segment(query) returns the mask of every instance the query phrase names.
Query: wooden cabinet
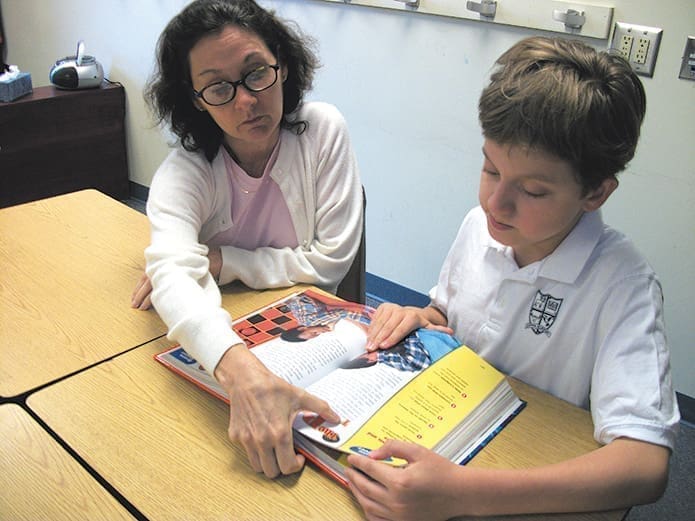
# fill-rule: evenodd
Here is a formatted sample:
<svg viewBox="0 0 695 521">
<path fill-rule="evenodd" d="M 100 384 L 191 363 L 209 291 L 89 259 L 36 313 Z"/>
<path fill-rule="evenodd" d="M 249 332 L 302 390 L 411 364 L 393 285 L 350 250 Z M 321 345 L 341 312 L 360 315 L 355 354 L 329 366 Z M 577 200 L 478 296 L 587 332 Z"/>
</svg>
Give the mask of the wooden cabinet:
<svg viewBox="0 0 695 521">
<path fill-rule="evenodd" d="M 94 188 L 115 198 L 123 199 L 129 196 L 128 169 L 125 136 L 125 91 L 121 85 L 105 84 L 99 88 L 79 90 L 61 90 L 52 86 L 36 87 L 31 94 L 8 103 L 0 103 L 0 207 L 8 206 L 87 188 Z"/>
</svg>

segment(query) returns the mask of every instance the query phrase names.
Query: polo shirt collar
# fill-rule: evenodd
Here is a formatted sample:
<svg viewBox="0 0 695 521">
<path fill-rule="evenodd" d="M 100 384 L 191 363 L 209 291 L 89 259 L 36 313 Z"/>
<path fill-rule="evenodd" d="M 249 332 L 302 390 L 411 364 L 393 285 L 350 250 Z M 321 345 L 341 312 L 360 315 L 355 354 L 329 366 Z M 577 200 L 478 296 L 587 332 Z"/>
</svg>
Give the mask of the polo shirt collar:
<svg viewBox="0 0 695 521">
<path fill-rule="evenodd" d="M 522 280 L 532 284 L 538 277 L 549 279 L 568 284 L 573 284 L 579 276 L 599 241 L 604 229 L 601 209 L 584 214 L 573 229 L 557 248 L 547 257 L 523 268 L 514 270 L 506 276 L 511 279 Z M 481 239 L 484 247 L 490 248 L 506 258 L 515 265 L 512 249 L 494 240 L 488 233 L 484 233 Z"/>
<path fill-rule="evenodd" d="M 595 211 L 586 213 L 582 216 L 577 224 L 569 234 L 555 250 L 549 256 L 542 260 L 538 275 L 542 277 L 569 284 L 574 283 L 580 275 L 599 241 L 604 229 L 601 211 L 600 209 Z"/>
</svg>

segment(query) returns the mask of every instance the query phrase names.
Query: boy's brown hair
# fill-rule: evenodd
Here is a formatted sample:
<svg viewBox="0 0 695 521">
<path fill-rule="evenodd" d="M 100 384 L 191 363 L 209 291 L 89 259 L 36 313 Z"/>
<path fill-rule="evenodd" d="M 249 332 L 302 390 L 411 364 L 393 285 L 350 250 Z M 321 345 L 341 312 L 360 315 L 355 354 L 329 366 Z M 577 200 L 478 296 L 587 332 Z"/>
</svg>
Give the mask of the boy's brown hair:
<svg viewBox="0 0 695 521">
<path fill-rule="evenodd" d="M 634 154 L 646 108 L 646 98 L 642 83 L 626 61 L 619 56 L 599 51 L 579 41 L 559 38 L 531 37 L 517 43 L 498 58 L 489 85 L 483 90 L 479 103 L 479 117 L 484 137 L 502 144 L 524 146 L 541 150 L 571 163 L 585 192 L 597 188 L 604 179 L 612 177 L 624 169 Z"/>
</svg>

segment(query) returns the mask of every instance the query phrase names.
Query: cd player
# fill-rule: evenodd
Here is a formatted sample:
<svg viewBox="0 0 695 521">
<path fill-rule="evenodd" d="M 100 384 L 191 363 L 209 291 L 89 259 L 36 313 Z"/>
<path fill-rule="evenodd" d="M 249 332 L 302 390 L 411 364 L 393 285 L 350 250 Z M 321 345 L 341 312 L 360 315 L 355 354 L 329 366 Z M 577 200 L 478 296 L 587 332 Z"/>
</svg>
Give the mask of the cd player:
<svg viewBox="0 0 695 521">
<path fill-rule="evenodd" d="M 103 80 L 103 69 L 100 63 L 92 56 L 84 54 L 84 42 L 80 40 L 77 46 L 77 51 L 75 56 L 68 56 L 57 61 L 52 67 L 49 73 L 50 82 L 56 86 L 63 89 L 73 89 L 92 88 L 100 86 Z"/>
</svg>

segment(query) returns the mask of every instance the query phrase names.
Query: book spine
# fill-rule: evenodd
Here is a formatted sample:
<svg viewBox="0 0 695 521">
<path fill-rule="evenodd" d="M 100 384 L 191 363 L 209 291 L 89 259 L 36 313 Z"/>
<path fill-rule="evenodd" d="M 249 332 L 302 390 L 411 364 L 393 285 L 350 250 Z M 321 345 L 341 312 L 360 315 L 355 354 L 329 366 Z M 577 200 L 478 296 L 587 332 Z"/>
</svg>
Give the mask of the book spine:
<svg viewBox="0 0 695 521">
<path fill-rule="evenodd" d="M 467 455 L 459 462 L 459 465 L 465 465 L 469 462 L 499 434 L 526 406 L 527 402 L 523 401 L 519 401 L 521 402 L 514 412 L 508 416 L 492 431 Z"/>
</svg>

